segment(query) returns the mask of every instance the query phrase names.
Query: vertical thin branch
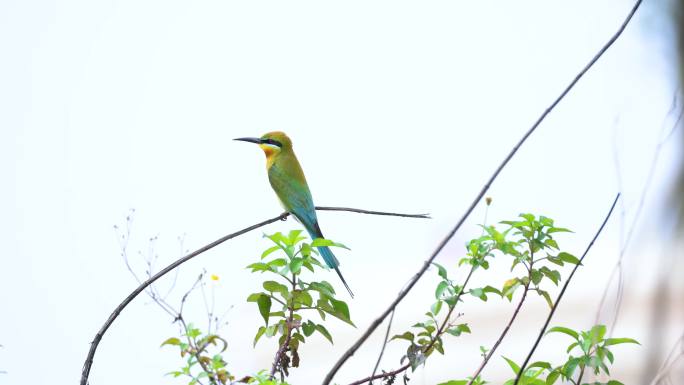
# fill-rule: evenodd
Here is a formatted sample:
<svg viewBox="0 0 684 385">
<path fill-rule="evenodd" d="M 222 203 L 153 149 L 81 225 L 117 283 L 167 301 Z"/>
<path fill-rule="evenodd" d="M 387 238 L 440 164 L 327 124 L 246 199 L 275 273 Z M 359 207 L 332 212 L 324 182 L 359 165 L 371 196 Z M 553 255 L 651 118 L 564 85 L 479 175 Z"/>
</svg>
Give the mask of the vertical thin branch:
<svg viewBox="0 0 684 385">
<path fill-rule="evenodd" d="M 385 349 L 387 345 L 392 324 L 395 313 L 395 310 L 393 310 L 390 316 L 386 332 L 384 337 L 383 344 L 375 365 L 371 375 L 370 377 L 373 378 L 375 375 L 379 367 L 381 361 L 384 354 Z M 374 384 L 373 383 L 371 379 L 370 385 Z"/>
<path fill-rule="evenodd" d="M 472 275 L 476 269 L 476 266 L 472 266 L 459 292 L 456 296 L 454 305 L 450 307 L 443 322 L 437 330 L 434 338 L 431 338 L 430 343 L 421 351 L 425 354 L 431 350 L 437 342 L 440 337 L 445 333 L 445 329 L 448 327 L 450 318 L 458 303 Z M 408 369 L 412 365 L 408 363 L 399 368 L 389 372 L 385 372 L 381 374 L 373 374 L 372 376 L 352 382 L 348 385 L 359 385 L 364 384 L 373 380 L 395 376 L 400 373 Z"/>
<path fill-rule="evenodd" d="M 270 373 L 270 377 L 273 378 L 275 374 L 278 369 L 281 373 L 284 369 L 282 365 L 283 360 L 288 348 L 291 338 L 294 320 L 294 298 L 287 304 L 289 313 L 285 321 L 285 337 L 284 341 L 277 351 L 275 355 L 273 364 Z M 292 288 L 292 292 L 296 291 L 297 280 L 297 276 L 293 273 L 291 282 Z"/>
<path fill-rule="evenodd" d="M 534 352 L 537 348 L 563 296 L 567 288 L 575 273 L 584 260 L 593 245 L 598 238 L 613 212 L 614 209 L 619 199 L 620 195 L 618 192 L 611 206 L 600 227 L 587 247 L 579 261 L 574 267 L 562 288 L 537 337 L 532 347 L 520 368 L 513 385 L 517 385 L 522 375 Z"/>
<path fill-rule="evenodd" d="M 528 270 L 528 281 L 524 288 L 523 294 L 507 324 L 502 332 L 491 349 L 484 358 L 483 361 L 476 371 L 471 377 L 466 385 L 471 385 L 480 374 L 487 364 L 507 334 L 510 329 L 520 310 L 526 298 L 528 292 L 532 277 L 532 271 L 531 266 Z"/>
</svg>

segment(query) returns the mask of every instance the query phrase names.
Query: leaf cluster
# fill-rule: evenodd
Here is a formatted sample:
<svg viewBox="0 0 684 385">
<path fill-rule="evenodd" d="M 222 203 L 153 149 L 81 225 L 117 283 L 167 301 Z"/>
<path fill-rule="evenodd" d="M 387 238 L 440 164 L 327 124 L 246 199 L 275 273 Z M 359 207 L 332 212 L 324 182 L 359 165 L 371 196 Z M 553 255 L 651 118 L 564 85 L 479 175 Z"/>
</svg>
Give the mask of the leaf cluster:
<svg viewBox="0 0 684 385">
<path fill-rule="evenodd" d="M 180 356 L 185 359 L 185 364 L 178 370 L 166 373 L 175 377 L 186 376 L 190 378 L 188 385 L 192 385 L 201 384 L 201 379 L 206 378 L 213 384 L 226 384 L 235 379 L 235 377 L 229 373 L 226 367 L 227 363 L 221 354 L 226 350 L 228 345 L 226 340 L 215 334 L 208 334 L 204 335 L 201 330 L 190 324 L 184 325 L 185 332 L 180 337 L 171 337 L 164 341 L 160 346 L 176 346 L 179 350 Z"/>
<path fill-rule="evenodd" d="M 264 336 L 271 338 L 279 335 L 278 346 L 285 346 L 289 356 L 280 366 L 286 371 L 288 367 L 299 367 L 300 359 L 298 352 L 300 344 L 305 343 L 307 338 L 317 333 L 332 343 L 334 338 L 324 324 L 303 316 L 303 312 L 308 310 L 316 313 L 323 322 L 329 315 L 353 326 L 348 305 L 343 301 L 336 298 L 336 293 L 332 285 L 326 281 L 308 281 L 301 278 L 305 272 L 314 273 L 319 269 L 326 269 L 319 260 L 317 247 L 347 247 L 327 239 L 318 239 L 308 242 L 301 230 L 294 230 L 285 235 L 280 232 L 266 236 L 273 244 L 261 254 L 260 261 L 246 266 L 254 273 L 265 273 L 275 276 L 275 280 L 267 280 L 262 283 L 263 291 L 252 293 L 247 297 L 247 301 L 255 303 L 265 324 L 259 327 L 253 340 L 254 346 Z"/>
<path fill-rule="evenodd" d="M 606 330 L 605 325 L 596 325 L 586 331 L 576 331 L 567 327 L 557 326 L 548 330 L 546 334 L 553 333 L 560 333 L 570 336 L 574 341 L 566 348 L 567 358 L 564 363 L 554 366 L 550 363 L 545 361 L 538 361 L 531 364 L 524 370 L 518 382 L 519 385 L 553 385 L 559 379 L 577 385 L 590 385 L 582 382 L 582 377 L 587 370 L 591 370 L 596 375 L 603 374 L 610 376 L 609 366 L 614 363 L 614 354 L 609 348 L 610 346 L 627 343 L 639 344 L 636 340 L 629 338 L 605 338 Z M 516 376 L 520 371 L 520 367 L 513 361 L 504 357 Z M 618 380 L 610 380 L 606 382 L 595 382 L 591 385 L 623 385 Z M 507 381 L 504 385 L 514 385 L 515 378 Z M 569 353 L 577 351 L 577 355 Z"/>
</svg>

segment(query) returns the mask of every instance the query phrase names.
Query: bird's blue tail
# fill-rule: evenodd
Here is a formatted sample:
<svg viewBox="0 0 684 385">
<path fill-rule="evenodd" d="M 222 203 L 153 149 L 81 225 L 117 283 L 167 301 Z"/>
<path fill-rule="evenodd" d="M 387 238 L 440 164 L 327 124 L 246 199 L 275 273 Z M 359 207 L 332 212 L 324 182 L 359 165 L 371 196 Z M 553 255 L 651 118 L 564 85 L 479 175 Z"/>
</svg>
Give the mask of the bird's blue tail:
<svg viewBox="0 0 684 385">
<path fill-rule="evenodd" d="M 331 268 L 335 270 L 345 287 L 348 291 L 352 299 L 354 296 L 351 290 L 342 275 L 338 267 L 339 266 L 339 262 L 335 256 L 332 252 L 329 247 L 325 246 L 321 246 L 323 247 L 318 247 L 318 251 L 327 265 Z"/>
</svg>

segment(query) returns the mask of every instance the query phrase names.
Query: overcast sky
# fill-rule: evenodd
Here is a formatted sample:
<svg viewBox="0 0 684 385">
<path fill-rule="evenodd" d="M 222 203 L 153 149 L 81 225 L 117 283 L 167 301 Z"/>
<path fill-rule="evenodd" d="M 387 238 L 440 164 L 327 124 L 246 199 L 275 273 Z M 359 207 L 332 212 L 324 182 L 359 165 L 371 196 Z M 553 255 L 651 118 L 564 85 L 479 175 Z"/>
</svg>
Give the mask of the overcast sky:
<svg viewBox="0 0 684 385">
<path fill-rule="evenodd" d="M 431 212 L 432 220 L 385 218 L 346 213 L 319 213 L 324 234 L 352 248 L 339 254 L 342 272 L 358 297 L 348 302 L 358 330 L 331 320 L 335 346 L 315 337 L 302 351 L 302 368 L 293 371 L 292 383 L 316 384 L 348 346 L 386 306 L 454 224 L 508 150 L 619 26 L 633 2 L 627 1 L 407 2 L 403 1 L 301 2 L 4 0 L 0 4 L 0 171 L 5 188 L 0 189 L 0 240 L 3 246 L 0 270 L 0 356 L 0 384 L 75 384 L 90 342 L 113 308 L 137 285 L 121 258 L 114 225 L 123 226 L 130 209 L 135 209 L 129 252 L 133 266 L 141 275 L 149 237 L 159 236 L 155 246 L 161 267 L 180 255 L 178 237 L 183 236 L 185 249 L 195 249 L 223 235 L 275 215 L 282 211 L 268 183 L 260 149 L 231 139 L 280 129 L 290 135 L 317 204 L 413 213 Z M 492 186 L 489 221 L 510 219 L 522 211 L 546 215 L 577 232 L 560 238 L 563 248 L 580 255 L 620 188 L 624 191 L 625 224 L 632 220 L 657 144 L 676 119 L 681 103 L 671 112 L 676 85 L 665 5 L 647 0 L 619 41 L 546 120 Z M 270 366 L 276 342 L 265 339 L 253 350 L 250 343 L 260 319 L 255 307 L 244 299 L 260 285 L 246 269 L 268 245 L 261 234 L 300 227 L 291 219 L 242 236 L 182 266 L 172 300 L 175 304 L 202 268 L 221 277 L 216 287 L 217 309 L 231 309 L 225 329 L 230 369 L 239 377 Z M 181 364 L 176 352 L 158 345 L 178 330 L 168 316 L 142 296 L 123 313 L 102 341 L 91 374 L 92 385 L 184 383 L 162 375 Z M 478 345 L 490 345 L 512 308 L 498 299 L 485 305 L 470 300 L 462 311 L 474 334 L 447 344 L 447 358 L 437 357 L 414 376 L 418 385 L 470 375 L 479 362 Z M 616 215 L 581 272 L 557 318 L 575 328 L 589 328 L 608 272 L 616 261 L 620 238 L 620 217 Z M 677 131 L 663 146 L 636 240 L 626 258 L 632 262 L 656 257 L 671 225 L 659 215 L 682 140 Z M 404 331 L 430 307 L 436 273 L 429 272 L 397 312 L 396 332 Z M 536 297 L 501 352 L 520 360 L 546 309 L 543 301 Z M 653 269 L 631 262 L 628 318 L 647 300 Z M 381 331 L 337 375 L 342 384 L 370 374 Z M 454 269 L 466 239 L 476 236 L 485 211 L 480 206 L 438 260 Z M 632 373 L 638 350 L 618 349 L 617 373 Z M 644 339 L 645 318 L 619 323 L 617 332 Z M 187 316 L 203 327 L 202 296 L 192 296 Z M 500 286 L 509 275 L 507 260 L 500 271 L 483 274 L 481 281 Z M 404 345 L 393 343 L 382 366 L 396 368 Z M 498 356 L 484 377 L 497 380 L 509 374 Z M 322 272 L 323 278 L 338 284 L 332 272 Z M 173 277 L 158 284 L 165 291 Z"/>
</svg>

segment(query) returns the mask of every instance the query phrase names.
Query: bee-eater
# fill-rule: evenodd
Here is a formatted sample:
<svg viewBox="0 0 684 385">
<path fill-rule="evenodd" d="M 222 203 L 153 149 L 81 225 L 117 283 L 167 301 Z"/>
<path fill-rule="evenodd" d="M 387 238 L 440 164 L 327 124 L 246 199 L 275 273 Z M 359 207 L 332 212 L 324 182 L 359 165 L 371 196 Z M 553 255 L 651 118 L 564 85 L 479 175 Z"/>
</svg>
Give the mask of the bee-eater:
<svg viewBox="0 0 684 385">
<path fill-rule="evenodd" d="M 269 132 L 258 138 L 249 137 L 233 139 L 240 141 L 255 143 L 263 150 L 266 156 L 268 177 L 271 185 L 285 210 L 294 216 L 305 228 L 312 239 L 324 238 L 318 223 L 317 217 L 311 194 L 301 167 L 293 150 L 290 138 L 284 132 Z M 334 269 L 353 299 L 353 294 L 339 270 L 339 262 L 328 246 L 322 246 L 317 249 L 329 268 Z"/>
</svg>

